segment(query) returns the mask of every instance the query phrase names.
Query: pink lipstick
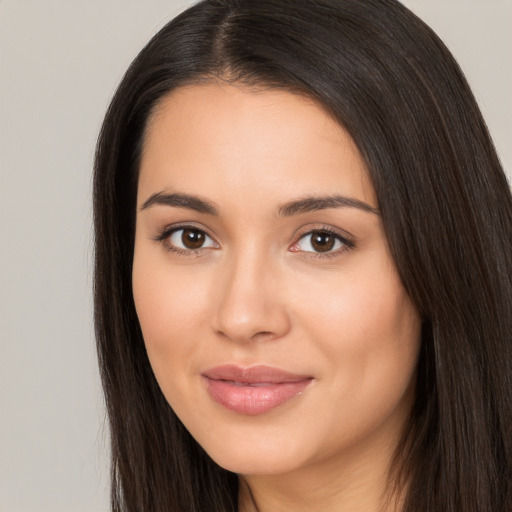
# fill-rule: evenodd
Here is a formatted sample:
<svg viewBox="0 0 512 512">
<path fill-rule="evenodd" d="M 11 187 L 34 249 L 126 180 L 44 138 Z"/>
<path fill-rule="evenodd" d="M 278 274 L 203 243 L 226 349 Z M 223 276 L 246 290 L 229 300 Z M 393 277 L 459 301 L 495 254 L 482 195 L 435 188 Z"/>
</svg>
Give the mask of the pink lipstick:
<svg viewBox="0 0 512 512">
<path fill-rule="evenodd" d="M 233 365 L 225 365 L 209 369 L 201 374 L 206 384 L 207 390 L 212 398 L 226 408 L 240 414 L 251 415 L 256 415 L 264 413 L 288 401 L 301 393 L 313 380 L 312 376 L 292 374 L 283 370 L 262 365 L 243 368 Z"/>
</svg>

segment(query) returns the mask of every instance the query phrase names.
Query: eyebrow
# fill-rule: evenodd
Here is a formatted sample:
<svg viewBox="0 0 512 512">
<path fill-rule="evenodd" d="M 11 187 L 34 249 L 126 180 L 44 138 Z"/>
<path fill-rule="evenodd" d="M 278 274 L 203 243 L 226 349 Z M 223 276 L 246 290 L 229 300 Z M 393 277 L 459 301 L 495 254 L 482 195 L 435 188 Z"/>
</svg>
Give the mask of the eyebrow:
<svg viewBox="0 0 512 512">
<path fill-rule="evenodd" d="M 340 208 L 344 207 L 355 208 L 377 215 L 381 214 L 378 209 L 360 200 L 339 195 L 331 195 L 317 197 L 313 196 L 289 202 L 282 205 L 277 209 L 277 216 L 282 217 L 288 217 L 300 214 L 334 208 Z M 202 213 L 216 216 L 220 215 L 214 203 L 196 196 L 182 193 L 171 193 L 159 192 L 150 196 L 140 208 L 141 211 L 155 205 L 160 205 L 190 209 Z"/>
<path fill-rule="evenodd" d="M 280 216 L 287 217 L 299 214 L 317 211 L 325 209 L 348 207 L 351 208 L 356 208 L 366 212 L 378 215 L 380 214 L 379 209 L 372 206 L 360 200 L 339 195 L 329 195 L 331 196 L 309 197 L 287 203 L 279 207 L 277 211 L 279 217 Z"/>
<path fill-rule="evenodd" d="M 167 206 L 185 208 L 197 211 L 198 212 L 218 216 L 218 211 L 214 204 L 208 201 L 192 195 L 180 193 L 169 193 L 159 192 L 150 196 L 144 203 L 140 209 L 142 211 L 154 205 L 163 205 Z"/>
</svg>

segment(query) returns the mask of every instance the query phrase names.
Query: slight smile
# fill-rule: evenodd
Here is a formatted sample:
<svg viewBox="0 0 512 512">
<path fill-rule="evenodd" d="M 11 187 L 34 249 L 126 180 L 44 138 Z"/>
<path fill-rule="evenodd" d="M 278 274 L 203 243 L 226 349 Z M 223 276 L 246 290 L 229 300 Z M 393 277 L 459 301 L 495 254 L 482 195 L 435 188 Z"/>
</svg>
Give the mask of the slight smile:
<svg viewBox="0 0 512 512">
<path fill-rule="evenodd" d="M 201 376 L 211 397 L 217 402 L 226 408 L 237 413 L 247 415 L 256 415 L 264 413 L 281 405 L 302 393 L 315 379 L 311 376 L 293 374 L 281 369 L 260 365 L 244 368 L 233 365 L 223 365 L 206 370 Z"/>
</svg>

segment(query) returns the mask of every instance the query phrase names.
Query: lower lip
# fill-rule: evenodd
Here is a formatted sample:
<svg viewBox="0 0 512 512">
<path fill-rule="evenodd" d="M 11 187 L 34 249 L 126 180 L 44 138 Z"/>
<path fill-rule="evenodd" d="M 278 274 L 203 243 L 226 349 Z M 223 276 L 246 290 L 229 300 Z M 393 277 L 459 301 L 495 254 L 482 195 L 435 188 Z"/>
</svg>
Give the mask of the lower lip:
<svg viewBox="0 0 512 512">
<path fill-rule="evenodd" d="M 301 393 L 311 383 L 312 379 L 306 379 L 295 382 L 273 383 L 254 385 L 235 385 L 233 382 L 224 380 L 217 380 L 204 377 L 209 394 L 214 400 L 226 408 L 237 413 L 247 415 L 255 415 L 262 414 L 275 408 L 287 402 Z"/>
</svg>

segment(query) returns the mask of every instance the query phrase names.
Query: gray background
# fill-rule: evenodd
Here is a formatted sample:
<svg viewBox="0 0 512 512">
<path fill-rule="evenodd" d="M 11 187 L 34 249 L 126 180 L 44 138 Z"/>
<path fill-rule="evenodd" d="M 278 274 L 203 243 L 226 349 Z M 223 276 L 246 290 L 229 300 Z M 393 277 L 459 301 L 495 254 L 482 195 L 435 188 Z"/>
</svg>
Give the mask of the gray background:
<svg viewBox="0 0 512 512">
<path fill-rule="evenodd" d="M 0 0 L 0 442 L 0 512 L 102 512 L 108 509 L 108 439 L 94 351 L 91 308 L 91 168 L 95 141 L 106 106 L 129 62 L 153 33 L 191 1 L 93 0 Z M 404 2 L 437 31 L 454 53 L 466 73 L 484 113 L 506 169 L 512 171 L 512 99 L 512 0 L 409 0 Z"/>
</svg>

